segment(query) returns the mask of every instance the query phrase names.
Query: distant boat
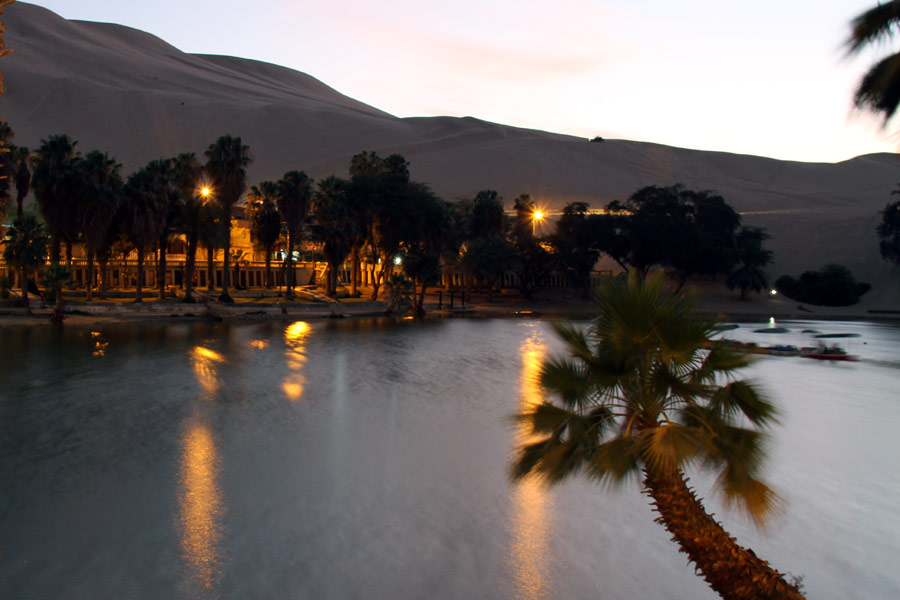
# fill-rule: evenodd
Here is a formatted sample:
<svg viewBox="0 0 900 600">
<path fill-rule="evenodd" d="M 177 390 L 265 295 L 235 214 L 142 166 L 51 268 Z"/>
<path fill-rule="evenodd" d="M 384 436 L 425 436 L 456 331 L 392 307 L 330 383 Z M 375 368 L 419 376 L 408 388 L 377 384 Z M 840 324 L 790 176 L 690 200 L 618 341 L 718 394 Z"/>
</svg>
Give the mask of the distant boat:
<svg viewBox="0 0 900 600">
<path fill-rule="evenodd" d="M 826 343 L 820 341 L 818 346 L 814 348 L 804 348 L 800 355 L 804 357 L 820 360 L 843 361 L 859 361 L 859 356 L 850 354 L 842 347 L 836 344 L 827 345 Z M 859 334 L 822 334 L 814 337 L 821 339 L 860 337 Z"/>
</svg>

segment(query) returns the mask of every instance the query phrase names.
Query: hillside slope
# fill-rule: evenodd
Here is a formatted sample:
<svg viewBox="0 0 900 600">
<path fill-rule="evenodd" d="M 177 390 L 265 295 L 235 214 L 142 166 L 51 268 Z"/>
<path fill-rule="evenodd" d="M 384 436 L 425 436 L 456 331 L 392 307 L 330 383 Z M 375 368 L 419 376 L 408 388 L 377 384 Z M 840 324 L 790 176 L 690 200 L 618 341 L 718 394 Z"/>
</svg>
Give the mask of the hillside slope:
<svg viewBox="0 0 900 600">
<path fill-rule="evenodd" d="M 350 157 L 361 150 L 403 154 L 410 161 L 413 178 L 426 182 L 447 199 L 467 197 L 484 188 L 497 189 L 510 205 L 516 194 L 529 193 L 549 208 L 558 209 L 569 201 L 583 200 L 598 208 L 612 199 L 623 199 L 642 186 L 681 183 L 692 189 L 715 189 L 744 215 L 745 223 L 768 228 L 777 262 L 770 271 L 774 277 L 840 261 L 862 278 L 877 285 L 867 302 L 877 307 L 900 304 L 900 274 L 880 260 L 874 230 L 900 176 L 896 155 L 875 154 L 835 164 L 794 162 L 725 153 L 698 151 L 623 140 L 590 143 L 580 138 L 495 124 L 472 118 L 398 118 L 343 95 L 309 75 L 274 65 L 232 57 L 187 54 L 148 33 L 117 25 L 66 20 L 41 7 L 18 2 L 6 9 L 7 45 L 15 51 L 0 62 L 7 88 L 0 114 L 15 129 L 15 143 L 36 148 L 40 139 L 54 133 L 70 133 L 83 153 L 95 148 L 111 152 L 129 174 L 151 159 L 191 150 L 201 156 L 207 145 L 226 132 L 244 138 L 255 159 L 249 173 L 252 182 L 279 177 L 289 169 L 302 169 L 316 177 L 346 173 Z"/>
</svg>

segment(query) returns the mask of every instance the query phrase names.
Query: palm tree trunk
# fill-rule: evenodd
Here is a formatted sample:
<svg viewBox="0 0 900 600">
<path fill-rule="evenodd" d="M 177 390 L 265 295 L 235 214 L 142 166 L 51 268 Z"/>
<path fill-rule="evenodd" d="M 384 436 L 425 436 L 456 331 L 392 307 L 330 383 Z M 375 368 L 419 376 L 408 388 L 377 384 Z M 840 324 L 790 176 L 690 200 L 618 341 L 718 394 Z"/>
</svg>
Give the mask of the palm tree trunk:
<svg viewBox="0 0 900 600">
<path fill-rule="evenodd" d="M 20 280 L 22 291 L 22 301 L 23 305 L 26 309 L 28 314 L 31 314 L 30 306 L 28 300 L 28 272 L 27 268 L 23 266 L 20 270 Z"/>
<path fill-rule="evenodd" d="M 61 243 L 60 238 L 56 235 L 51 235 L 51 243 L 50 260 L 51 264 L 59 264 L 60 260 L 61 250 Z"/>
<path fill-rule="evenodd" d="M 208 291 L 214 291 L 214 248 L 211 246 L 207 246 L 207 263 Z"/>
<path fill-rule="evenodd" d="M 165 236 L 160 238 L 158 245 L 157 276 L 158 297 L 160 301 L 165 299 L 166 261 L 166 239 Z"/>
<path fill-rule="evenodd" d="M 689 487 L 682 473 L 678 471 L 668 474 L 652 474 L 645 469 L 644 478 L 645 492 L 654 500 L 653 505 L 660 516 L 657 521 L 673 534 L 673 539 L 696 566 L 712 589 L 726 600 L 757 600 L 766 598 L 789 600 L 800 600 L 804 598 L 796 586 L 787 582 L 782 575 L 748 549 L 741 547 L 704 508 L 701 502 Z"/>
<path fill-rule="evenodd" d="M 94 252 L 89 250 L 87 258 L 88 262 L 87 266 L 86 285 L 86 302 L 92 302 L 92 292 L 94 281 Z"/>
<path fill-rule="evenodd" d="M 194 279 L 196 267 L 196 257 L 198 242 L 196 234 L 188 235 L 187 252 L 185 274 L 185 293 L 184 302 L 193 302 Z"/>
<path fill-rule="evenodd" d="M 358 246 L 355 246 L 351 253 L 352 272 L 351 273 L 351 285 L 350 296 L 354 298 L 358 295 L 358 287 L 360 276 L 360 251 Z"/>
<path fill-rule="evenodd" d="M 424 304 L 425 295 L 426 295 L 427 284 L 423 280 L 420 293 L 416 302 L 415 311 L 417 315 L 421 316 L 425 315 Z"/>
<path fill-rule="evenodd" d="M 293 299 L 293 289 L 295 282 L 295 270 L 293 266 L 293 255 L 294 237 L 293 233 L 289 231 L 288 234 L 288 244 L 287 261 L 286 284 L 287 288 L 286 295 L 287 299 Z"/>
<path fill-rule="evenodd" d="M 227 231 L 223 252 L 223 272 L 222 291 L 218 299 L 223 302 L 233 302 L 228 292 L 230 284 L 230 231 L 230 226 L 225 230 Z"/>
<path fill-rule="evenodd" d="M 272 285 L 271 280 L 271 262 L 272 246 L 266 248 L 265 267 L 265 289 L 271 289 Z"/>
<path fill-rule="evenodd" d="M 108 286 L 108 277 L 107 260 L 104 258 L 100 258 L 99 262 L 100 276 L 100 297 L 105 299 Z"/>
<path fill-rule="evenodd" d="M 136 293 L 134 301 L 138 303 L 142 302 L 143 276 L 144 248 L 142 247 L 137 249 L 137 270 Z"/>
</svg>

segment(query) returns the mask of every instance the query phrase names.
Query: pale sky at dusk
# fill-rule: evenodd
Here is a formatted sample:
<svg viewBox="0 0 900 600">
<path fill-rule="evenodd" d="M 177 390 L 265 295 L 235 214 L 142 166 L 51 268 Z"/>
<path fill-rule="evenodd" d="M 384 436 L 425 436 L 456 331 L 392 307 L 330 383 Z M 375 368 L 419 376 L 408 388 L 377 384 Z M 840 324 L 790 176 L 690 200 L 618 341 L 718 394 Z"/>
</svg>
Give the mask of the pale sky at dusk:
<svg viewBox="0 0 900 600">
<path fill-rule="evenodd" d="M 875 0 L 759 0 L 741 3 L 724 0 L 553 0 L 459 0 L 439 3 L 426 0 L 330 1 L 253 0 L 156 0 L 150 3 L 115 0 L 33 0 L 68 19 L 114 22 L 147 31 L 187 52 L 232 55 L 280 64 L 309 74 L 349 96 L 398 116 L 473 116 L 490 121 L 588 137 L 624 138 L 691 148 L 753 154 L 803 161 L 837 161 L 861 154 L 900 150 L 900 122 L 881 128 L 879 119 L 854 111 L 850 97 L 862 70 L 875 60 L 870 53 L 847 59 L 842 48 L 851 18 L 875 4 Z"/>
</svg>

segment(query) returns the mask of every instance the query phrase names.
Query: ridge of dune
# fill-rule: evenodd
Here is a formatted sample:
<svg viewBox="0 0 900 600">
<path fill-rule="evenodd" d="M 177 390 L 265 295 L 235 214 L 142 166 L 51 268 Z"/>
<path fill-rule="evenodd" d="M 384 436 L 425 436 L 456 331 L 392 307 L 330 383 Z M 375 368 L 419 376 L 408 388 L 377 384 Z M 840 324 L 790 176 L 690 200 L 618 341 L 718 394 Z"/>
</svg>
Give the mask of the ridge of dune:
<svg viewBox="0 0 900 600">
<path fill-rule="evenodd" d="M 7 89 L 0 112 L 15 131 L 14 143 L 35 148 L 48 134 L 69 133 L 83 152 L 100 148 L 118 159 L 126 176 L 152 159 L 192 150 L 200 156 L 208 145 L 225 132 L 242 137 L 255 158 L 249 170 L 250 183 L 279 177 L 288 170 L 300 169 L 317 178 L 332 174 L 346 175 L 351 156 L 363 150 L 402 154 L 410 161 L 412 174 L 448 200 L 469 197 L 484 188 L 497 189 L 509 206 L 519 193 L 529 193 L 552 211 L 571 201 L 586 201 L 596 209 L 615 199 L 623 200 L 642 186 L 682 184 L 691 189 L 716 190 L 744 216 L 744 224 L 768 228 L 776 263 L 769 269 L 772 279 L 837 262 L 847 265 L 860 279 L 877 285 L 866 299 L 873 307 L 900 306 L 900 274 L 879 257 L 874 229 L 900 178 L 896 154 L 869 154 L 837 163 L 808 163 L 623 140 L 594 143 L 571 136 L 492 123 L 472 117 L 397 117 L 344 95 L 310 75 L 280 66 L 236 57 L 185 53 L 151 34 L 115 24 L 65 20 L 49 10 L 19 1 L 5 9 L 7 46 L 15 51 L 0 61 Z"/>
</svg>

